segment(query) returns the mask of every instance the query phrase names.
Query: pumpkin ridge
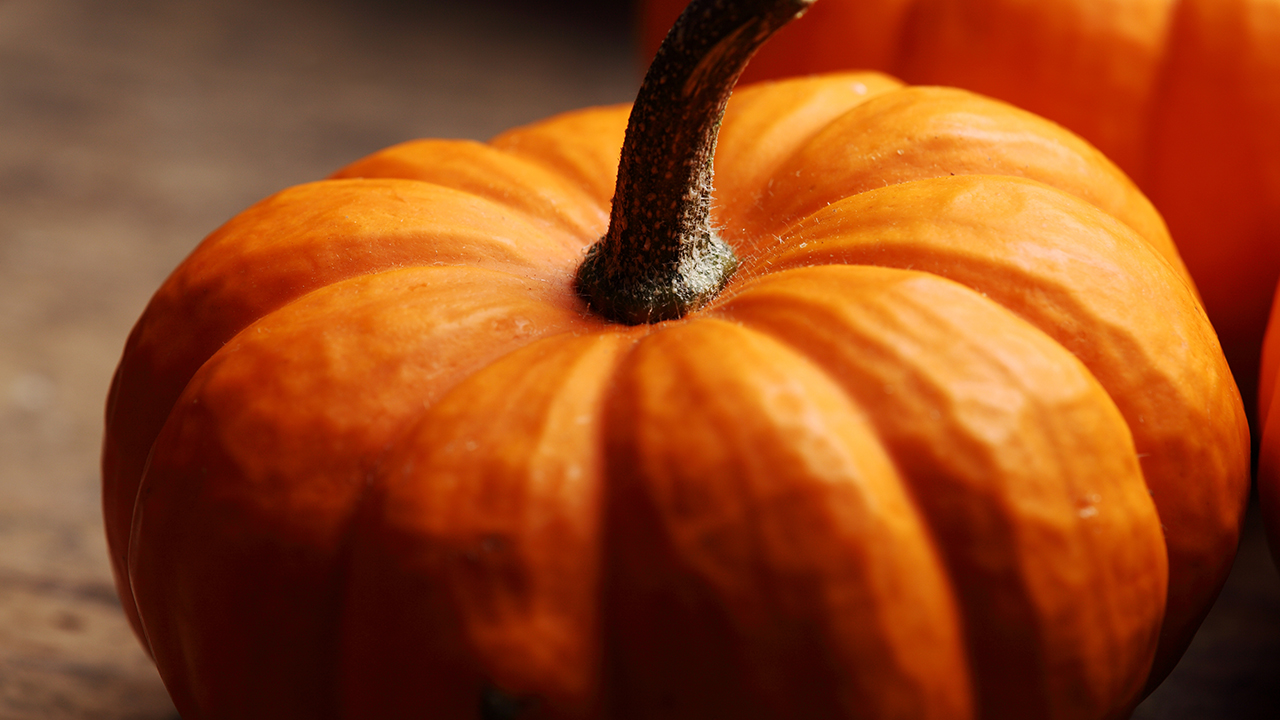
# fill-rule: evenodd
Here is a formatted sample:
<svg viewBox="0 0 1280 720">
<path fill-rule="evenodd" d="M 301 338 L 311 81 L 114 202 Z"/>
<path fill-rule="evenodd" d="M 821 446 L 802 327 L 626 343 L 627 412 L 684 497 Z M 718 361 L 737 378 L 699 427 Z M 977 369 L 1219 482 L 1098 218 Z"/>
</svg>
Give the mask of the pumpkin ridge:
<svg viewBox="0 0 1280 720">
<path fill-rule="evenodd" d="M 367 715 L 402 718 L 421 705 L 422 676 L 444 673 L 473 688 L 472 703 L 487 689 L 581 717 L 583 709 L 598 704 L 599 594 L 589 577 L 602 571 L 599 538 L 604 528 L 595 516 L 606 479 L 602 471 L 602 411 L 618 362 L 649 329 L 609 328 L 583 336 L 546 336 L 489 364 L 439 399 L 385 456 L 370 508 L 357 531 L 353 581 L 347 586 L 347 618 L 344 629 L 344 701 Z M 450 657 L 441 664 L 405 664 L 386 659 L 387 644 L 434 649 Z M 474 716 L 474 706 L 434 708 L 451 716 Z"/>
<path fill-rule="evenodd" d="M 140 487 L 130 542 L 130 571 L 142 615 L 152 617 L 146 635 L 167 640 L 152 646 L 159 662 L 175 663 L 173 615 L 156 613 L 157 604 L 197 605 L 222 599 L 230 607 L 240 607 L 242 621 L 270 624 L 269 609 L 255 609 L 252 598 L 265 594 L 273 599 L 265 608 L 290 608 L 290 622 L 272 631 L 303 646 L 321 648 L 325 639 L 305 630 L 317 614 L 334 611 L 297 595 L 331 596 L 337 577 L 327 562 L 292 560 L 337 557 L 343 554 L 354 507 L 347 502 L 362 497 L 389 438 L 405 434 L 412 419 L 425 411 L 424 402 L 438 399 L 486 365 L 487 356 L 508 354 L 501 346 L 522 344 L 515 333 L 504 338 L 492 321 L 492 311 L 503 300 L 513 305 L 510 333 L 589 329 L 601 323 L 583 315 L 567 289 L 535 288 L 543 297 L 530 296 L 530 284 L 522 278 L 466 268 L 409 268 L 385 274 L 362 276 L 322 288 L 239 333 L 197 372 L 155 442 L 158 449 Z M 220 652 L 236 658 L 237 646 L 212 624 L 186 628 L 179 634 L 203 649 L 192 663 L 215 662 Z M 253 672 L 255 659 L 242 658 L 211 676 L 196 671 L 190 678 L 198 696 L 240 672 Z M 281 578 L 260 577 L 248 601 L 243 590 L 216 582 L 229 569 L 249 578 L 279 557 Z M 318 650 L 306 663 L 258 669 L 246 692 L 275 675 L 323 664 Z M 469 334 L 458 329 L 469 294 L 458 291 L 467 286 L 475 309 Z M 384 381 L 399 386 L 400 392 L 386 397 L 361 391 Z M 437 370 L 440 346 L 459 345 Z M 257 549 L 264 533 L 276 532 L 278 541 Z M 191 454 L 204 452 L 204 479 Z M 170 554 L 184 548 L 184 561 L 175 568 Z M 435 335 L 422 335 L 420 326 L 435 327 Z M 441 317 L 421 319 L 432 311 Z"/>
<path fill-rule="evenodd" d="M 477 196 L 518 211 L 549 226 L 555 232 L 564 233 L 579 240 L 584 246 L 599 236 L 607 222 L 607 207 L 601 207 L 580 183 L 553 165 L 538 161 L 537 157 L 518 153 L 486 143 L 468 140 L 417 139 L 391 146 L 348 165 L 331 175 L 330 179 L 357 178 L 393 178 L 427 182 Z M 596 217 L 584 217 L 565 208 L 592 208 Z"/>
<path fill-rule="evenodd" d="M 153 374 L 164 375 L 174 371 L 181 375 L 168 390 L 173 402 L 192 373 L 217 347 L 269 310 L 280 306 L 284 298 L 297 297 L 299 289 L 312 290 L 336 279 L 364 274 L 372 267 L 391 268 L 402 265 L 406 257 L 401 243 L 393 243 L 385 236 L 369 238 L 369 243 L 386 255 L 363 264 L 349 253 L 330 253 L 323 263 L 313 258 L 308 260 L 314 271 L 293 257 L 286 263 L 270 263 L 278 249 L 254 244 L 231 260 L 221 256 L 216 265 L 205 261 L 206 256 L 228 252 L 226 238 L 233 235 L 242 246 L 253 242 L 250 236 L 264 232 L 258 225 L 262 220 L 255 215 L 252 219 L 229 222 L 210 235 L 184 264 L 169 277 L 133 330 L 114 382 L 113 397 L 121 397 L 120 384 L 133 382 L 137 363 L 148 363 Z M 257 203 L 247 213 L 257 208 L 276 224 L 273 213 L 291 212 L 292 203 L 335 188 L 330 182 L 360 183 L 348 180 L 310 183 L 285 190 Z M 274 293 L 258 285 L 238 284 L 240 271 L 254 272 L 266 262 L 273 267 Z M 115 449 L 115 415 L 130 415 L 136 423 L 136 411 L 112 402 L 109 408 L 107 445 Z M 162 319 L 174 324 L 179 320 L 166 318 L 165 313 L 174 303 L 191 307 L 178 328 L 161 325 Z M 300 235 L 292 241 L 299 244 L 309 242 L 310 232 L 298 232 L 296 223 L 285 223 L 284 229 Z M 173 348 L 173 336 L 191 335 L 191 347 Z M 358 265 L 345 271 L 333 271 L 333 263 L 344 260 Z M 289 273 L 305 275 L 310 287 L 293 283 Z M 578 257 L 571 243 L 562 243 L 566 259 Z M 188 370 L 152 367 L 158 362 L 170 365 L 183 362 Z M 217 326 L 210 328 L 205 316 L 217 314 Z M 344 211 L 332 207 L 324 212 L 340 216 Z M 141 455 L 144 450 L 132 447 L 123 452 Z M 456 198 L 470 196 L 442 187 Z M 141 456 L 130 461 L 141 472 Z M 180 355 L 185 352 L 198 356 L 198 362 Z M 425 257 L 415 264 L 430 266 Z M 134 395 L 124 392 L 125 403 Z M 199 332 L 192 332 L 192 323 L 199 327 Z"/>
<path fill-rule="evenodd" d="M 1162 676 L 1190 639 L 1205 602 L 1225 580 L 1240 509 L 1249 486 L 1248 459 L 1238 440 L 1241 427 L 1214 419 L 1243 416 L 1237 393 L 1223 390 L 1233 381 L 1222 359 L 1211 360 L 1215 339 L 1207 319 L 1188 286 L 1168 263 L 1152 262 L 1159 254 L 1122 223 L 1098 223 L 1101 212 L 1078 198 L 1030 181 L 988 185 L 982 177 L 926 179 L 846 198 L 829 210 L 830 218 L 814 217 L 811 225 L 793 229 L 783 249 L 764 271 L 747 270 L 763 279 L 797 266 L 824 266 L 836 261 L 928 270 L 991 296 L 1068 348 L 1089 367 L 1117 403 L 1134 434 L 1145 475 L 1166 523 L 1170 526 L 1171 600 L 1157 674 Z M 920 242 L 918 250 L 898 251 L 919 239 L 890 237 L 886 233 L 910 234 L 909 228 L 887 203 L 902 191 L 920 192 L 967 184 L 1011 194 L 1015 189 L 1038 198 L 1039 213 L 1056 206 L 1055 215 L 1030 215 L 1024 228 L 1007 208 L 978 220 L 1021 242 L 1037 236 L 1039 243 L 1085 253 L 1084 241 L 1108 240 L 1095 249 L 1110 265 L 1099 268 L 1082 257 L 1078 268 L 1016 268 L 997 255 L 990 259 L 964 244 L 954 251 L 937 243 Z M 973 200 L 988 211 L 998 205 L 978 194 Z M 1064 235 L 1057 239 L 1034 227 L 1043 224 Z M 1129 287 L 1110 287 L 1106 278 L 1124 278 Z M 1204 428 L 1214 439 L 1202 439 L 1186 427 Z M 1071 226 L 1089 229 L 1089 235 L 1067 236 Z M 860 239 L 839 249 L 843 232 Z M 930 201 L 936 215 L 945 219 L 940 203 Z M 996 262 L 996 276 L 981 268 Z M 1157 293 L 1165 297 L 1160 307 L 1152 306 Z M 1058 287 L 1056 299 L 1045 289 Z M 1076 220 L 1062 212 L 1080 212 Z M 1191 482 L 1188 472 L 1202 475 Z M 1138 322 L 1136 312 L 1149 319 Z"/>
<path fill-rule="evenodd" d="M 994 187 L 1026 194 L 1025 188 L 1034 192 L 1036 188 L 1061 198 L 1069 198 L 1065 205 L 1078 202 L 1093 208 L 1089 223 L 1106 227 L 1113 234 L 1118 236 L 1132 234 L 1152 250 L 1147 261 L 1164 265 L 1186 292 L 1199 299 L 1199 294 L 1182 265 L 1171 261 L 1169 255 L 1178 251 L 1171 246 L 1163 247 L 1137 235 L 1129 225 L 1082 199 L 1042 181 L 1020 176 L 974 174 L 959 176 L 938 176 L 915 179 L 846 196 L 796 220 L 775 235 L 777 242 L 770 245 L 757 245 L 758 249 L 753 255 L 742 252 L 742 275 L 767 274 L 778 263 L 784 268 L 798 265 L 786 258 L 800 256 L 798 244 L 809 245 L 838 242 L 838 238 L 824 233 L 823 225 L 836 207 L 856 203 L 875 204 L 879 199 L 900 192 L 911 193 L 928 188 L 952 185 L 958 187 L 973 186 L 977 183 L 995 183 Z M 1065 203 L 1060 199 L 1054 203 L 1060 206 Z M 1203 316 L 1203 308 L 1196 309 Z M 869 258 L 869 264 L 877 264 Z"/>
<path fill-rule="evenodd" d="M 620 366 L 608 413 L 610 575 L 607 600 L 614 637 L 611 672 L 613 702 L 639 717 L 857 717 L 862 715 L 943 718 L 968 718 L 969 688 L 946 579 L 939 574 L 933 547 L 919 534 L 917 513 L 893 477 L 896 473 L 858 411 L 822 371 L 785 344 L 733 320 L 700 313 L 645 338 Z M 904 613 L 906 596 L 928 604 L 937 614 Z M 846 541 L 868 534 L 881 539 L 852 548 Z M 713 353 L 725 360 L 712 368 L 698 359 Z M 858 647 L 876 658 L 853 657 Z"/>
<path fill-rule="evenodd" d="M 486 144 L 539 165 L 564 178 L 594 200 L 600 207 L 609 208 L 614 191 L 620 150 L 623 144 L 631 103 L 611 105 L 567 111 L 536 122 L 508 130 L 493 137 Z"/>
<path fill-rule="evenodd" d="M 1075 360 L 1075 382 L 1088 390 L 1089 402 L 1098 404 L 1117 442 L 1106 445 L 1114 460 L 1095 468 L 1077 457 L 1082 448 L 1054 444 L 1033 453 L 1016 438 L 971 436 L 967 445 L 960 436 L 941 442 L 926 428 L 957 416 L 944 400 L 965 386 L 963 379 L 939 380 L 932 387 L 943 397 L 934 399 L 920 387 L 900 385 L 873 369 L 890 367 L 903 383 L 916 372 L 954 376 L 960 372 L 920 359 L 922 347 L 883 348 L 884 357 L 877 357 L 875 347 L 858 342 L 856 351 L 826 349 L 847 344 L 893 314 L 864 307 L 861 294 L 842 297 L 839 289 L 856 283 L 904 289 L 891 296 L 920 312 L 953 315 L 963 297 L 1012 324 L 1002 332 L 1001 357 L 975 339 L 971 352 L 999 370 L 1019 332 L 1052 356 L 1071 356 L 1056 341 L 999 304 L 956 282 L 918 271 L 849 266 L 820 266 L 783 271 L 743 293 L 725 311 L 729 317 L 792 347 L 824 371 L 861 406 L 881 409 L 868 415 L 901 472 L 944 558 L 964 610 L 984 713 L 994 717 L 1098 717 L 1099 709 L 1136 700 L 1155 646 L 1165 594 L 1164 570 L 1146 576 L 1147 567 L 1164 568 L 1165 550 L 1157 516 L 1145 486 L 1124 418 L 1089 370 Z M 1092 548 L 1093 559 L 1073 570 L 1071 562 L 1056 570 L 1034 548 L 1057 535 L 1056 522 L 1038 525 L 1036 501 L 1053 467 L 1076 467 L 1062 491 L 1070 504 L 1054 511 L 1070 519 L 1096 494 L 1129 509 L 1110 516 L 1109 532 L 1129 537 L 1128 522 L 1136 516 L 1144 552 L 1130 558 L 1127 569 L 1097 585 L 1072 579 L 1086 568 L 1106 568 L 1110 544 Z M 1123 609 L 1111 633 L 1080 615 L 1067 627 L 1054 614 L 1080 612 L 1067 597 L 1132 580 L 1145 598 L 1144 621 L 1128 626 L 1126 592 L 1111 597 Z M 1017 425 L 1028 430 L 1053 427 L 1078 444 L 1091 433 L 1074 424 L 1092 415 L 1074 401 L 1058 408 Z M 1021 386 L 1027 398 L 1055 396 L 1063 383 L 1037 383 L 1013 376 L 998 383 L 1001 388 Z M 993 564 L 992 548 L 1028 548 L 1007 561 L 1021 560 L 1024 568 L 1014 571 Z M 1060 678 L 1073 675 L 1092 689 L 1034 684 L 1035 677 Z M 963 507 L 980 508 L 991 517 L 972 525 L 980 516 L 953 515 Z M 1124 478 L 1119 490 L 1100 473 L 1106 466 Z M 1077 655 L 1041 656 L 1046 648 L 1074 648 Z M 978 452 L 971 468 L 960 462 L 967 446 Z M 896 399 L 906 398 L 941 415 L 924 414 Z M 894 332 L 921 327 L 920 321 L 901 319 Z M 1114 647 L 1089 649 L 1094 639 L 1109 637 Z M 948 290 L 944 293 L 925 292 L 918 301 L 914 295 L 929 285 Z M 1056 670 L 1042 676 L 1031 668 L 1053 664 Z M 989 536 L 1001 518 L 1009 522 L 1008 529 Z M 843 319 L 846 314 L 869 322 L 866 328 Z M 940 445 L 950 450 L 945 460 L 934 453 Z M 970 432 L 982 426 L 961 424 L 955 430 Z M 1032 638 L 1060 636 L 1042 646 Z M 1103 662 L 1117 663 L 1113 671 L 1099 671 Z M 954 361 L 957 352 L 937 350 Z M 1008 452 L 1030 452 L 1021 460 Z M 1097 518 L 1081 513 L 1078 520 Z"/>
<path fill-rule="evenodd" d="M 777 169 L 783 165 L 811 138 L 837 117 L 870 98 L 901 86 L 901 82 L 886 75 L 868 72 L 846 72 L 832 75 L 771 80 L 738 87 L 729 99 L 716 147 L 716 196 L 733 198 L 732 203 L 713 202 L 712 214 L 730 243 L 736 234 L 750 231 L 736 226 L 736 217 L 743 209 L 760 201 Z"/>
<path fill-rule="evenodd" d="M 745 214 L 745 221 L 771 233 L 844 197 L 907 181 L 952 175 L 1005 175 L 1036 180 L 1076 196 L 1124 222 L 1158 248 L 1179 268 L 1183 266 L 1160 215 L 1122 172 L 1091 145 L 1051 123 L 1012 106 L 959 89 L 909 86 L 875 96 L 838 116 L 803 145 L 773 174 L 772 194 Z M 840 178 L 839 182 L 820 185 L 827 177 Z M 981 118 L 978 131 L 972 118 Z"/>
<path fill-rule="evenodd" d="M 445 225 L 440 216 L 446 210 L 459 214 L 467 213 L 498 226 L 497 217 L 510 216 L 522 225 L 506 230 L 508 236 L 537 236 L 545 252 L 557 245 L 567 256 L 579 252 L 578 239 L 561 229 L 547 228 L 539 217 L 490 197 L 433 182 L 398 178 L 336 178 L 297 185 L 269 196 L 245 211 L 251 219 L 237 217 L 209 235 L 194 252 L 196 262 L 206 254 L 227 252 L 238 243 L 247 251 L 245 255 L 275 251 L 287 242 L 301 244 L 339 234 L 337 225 L 363 223 L 355 228 L 344 228 L 347 232 L 374 229 L 366 244 L 384 251 L 409 246 L 395 264 L 438 265 L 423 254 L 427 246 L 440 243 L 431 239 Z M 516 251 L 521 245 L 510 238 L 469 226 L 462 234 L 502 241 L 501 247 Z M 314 262 L 331 262 L 356 256 L 355 249 L 337 245 L 333 258 L 317 257 Z M 543 258 L 513 256 L 498 263 L 537 266 Z M 266 235 L 260 224 L 281 224 L 267 241 L 255 241 L 244 236 Z M 310 203 L 305 220 L 298 220 L 299 204 Z M 397 219 L 399 226 L 377 227 L 378 221 L 387 222 L 387 218 Z M 351 221 L 351 214 L 367 213 L 369 217 Z M 421 223 L 405 227 L 406 219 Z M 357 266 L 350 274 L 364 272 Z"/>
</svg>

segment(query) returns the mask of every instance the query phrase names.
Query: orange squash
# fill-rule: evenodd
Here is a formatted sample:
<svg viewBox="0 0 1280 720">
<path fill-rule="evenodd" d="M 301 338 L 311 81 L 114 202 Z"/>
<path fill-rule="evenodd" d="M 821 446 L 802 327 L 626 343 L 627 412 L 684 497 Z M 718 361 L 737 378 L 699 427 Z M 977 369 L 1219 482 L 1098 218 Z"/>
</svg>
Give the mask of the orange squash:
<svg viewBox="0 0 1280 720">
<path fill-rule="evenodd" d="M 1280 287 L 1277 287 L 1277 296 L 1265 338 L 1261 359 L 1261 367 L 1259 380 L 1258 415 L 1260 422 L 1256 481 L 1260 512 L 1274 562 L 1280 567 L 1280 414 L 1274 414 L 1280 405 L 1277 401 L 1277 382 L 1280 378 L 1280 311 Z"/>
<path fill-rule="evenodd" d="M 1248 434 L 1241 402 L 1218 343 L 1157 213 L 1125 176 L 1089 144 L 1032 114 L 964 91 L 906 86 L 881 74 L 842 74 L 745 87 L 724 105 L 747 56 L 774 28 L 805 8 L 803 0 L 709 3 L 687 16 L 652 68 L 635 106 L 586 109 L 506 132 L 487 143 L 420 139 L 376 153 L 321 181 L 285 190 L 251 207 L 206 238 L 160 288 L 130 336 L 109 397 L 104 457 L 105 520 L 120 596 L 185 720 L 323 718 L 1122 718 L 1182 651 L 1229 569 L 1249 480 Z"/>
<path fill-rule="evenodd" d="M 1010 102 L 1066 126 L 1098 147 L 1132 178 L 1161 212 L 1195 281 L 1252 412 L 1259 351 L 1280 269 L 1280 109 L 1280 0 L 827 0 L 800 21 L 780 32 L 752 63 L 745 77 L 752 80 L 843 69 L 880 70 L 912 83 L 961 87 Z M 644 49 L 650 54 L 687 0 L 643 0 Z"/>
</svg>

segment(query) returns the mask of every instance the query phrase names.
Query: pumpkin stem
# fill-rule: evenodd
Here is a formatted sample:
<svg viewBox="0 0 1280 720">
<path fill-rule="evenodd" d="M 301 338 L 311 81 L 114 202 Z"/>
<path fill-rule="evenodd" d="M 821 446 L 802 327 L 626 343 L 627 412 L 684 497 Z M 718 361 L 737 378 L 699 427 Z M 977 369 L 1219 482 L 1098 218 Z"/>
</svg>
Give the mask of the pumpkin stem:
<svg viewBox="0 0 1280 720">
<path fill-rule="evenodd" d="M 693 0 L 676 22 L 657 53 L 645 77 L 632 110 L 621 154 L 609 230 L 591 247 L 576 276 L 576 290 L 595 312 L 613 321 L 636 325 L 678 318 L 708 302 L 727 284 L 737 267 L 737 257 L 710 225 L 713 157 L 719 127 L 731 90 L 750 58 L 772 33 L 803 12 L 816 0 Z"/>
</svg>

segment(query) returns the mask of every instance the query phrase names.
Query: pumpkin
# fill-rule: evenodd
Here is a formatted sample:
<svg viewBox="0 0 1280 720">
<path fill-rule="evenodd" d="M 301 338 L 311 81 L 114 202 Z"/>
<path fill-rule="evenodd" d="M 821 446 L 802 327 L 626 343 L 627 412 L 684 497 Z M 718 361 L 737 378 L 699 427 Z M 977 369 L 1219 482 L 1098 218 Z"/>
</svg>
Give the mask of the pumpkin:
<svg viewBox="0 0 1280 720">
<path fill-rule="evenodd" d="M 759 79 L 842 69 L 880 70 L 913 83 L 958 86 L 1001 99 L 1065 125 L 1097 146 L 1131 177 L 1160 210 L 1194 279 L 1252 413 L 1259 354 L 1273 291 L 1280 276 L 1280 93 L 1280 0 L 827 0 L 806 17 L 783 30 L 752 63 L 745 77 Z M 642 1 L 644 50 L 651 53 L 686 0 Z"/>
<path fill-rule="evenodd" d="M 1276 408 L 1277 380 L 1280 373 L 1280 313 L 1275 309 L 1280 307 L 1280 298 L 1274 305 L 1263 347 L 1259 380 L 1258 415 L 1262 423 L 1258 445 L 1256 482 L 1259 508 L 1273 561 L 1280 567 L 1280 415 L 1272 415 Z M 1276 290 L 1280 297 L 1280 286 Z"/>
<path fill-rule="evenodd" d="M 910 87 L 881 74 L 843 73 L 729 90 L 757 44 L 808 4 L 800 0 L 698 1 L 653 65 L 635 104 L 574 111 L 479 142 L 419 139 L 381 151 L 317 182 L 287 189 L 254 205 L 208 236 L 160 287 L 128 339 L 108 400 L 104 461 L 104 516 L 120 597 L 184 718 L 821 718 L 1123 717 L 1186 643 L 1230 566 L 1250 476 L 1243 406 L 1215 337 L 1157 212 L 1124 175 L 1091 145 L 1028 112 L 960 90 Z"/>
</svg>

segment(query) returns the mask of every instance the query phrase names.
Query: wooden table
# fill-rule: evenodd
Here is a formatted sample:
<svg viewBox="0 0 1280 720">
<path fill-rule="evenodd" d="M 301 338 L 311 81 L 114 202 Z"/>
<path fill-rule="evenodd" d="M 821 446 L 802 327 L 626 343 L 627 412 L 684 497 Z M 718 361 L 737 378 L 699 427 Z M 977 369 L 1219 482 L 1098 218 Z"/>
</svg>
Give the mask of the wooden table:
<svg viewBox="0 0 1280 720">
<path fill-rule="evenodd" d="M 505 128 L 574 107 L 630 100 L 639 77 L 624 5 L 585 1 L 473 0 L 453 10 L 418 9 L 388 0 L 190 0 L 6 0 L 0 3 L 0 720 L 173 720 L 176 716 L 155 672 L 128 629 L 110 581 L 100 520 L 97 461 L 106 388 L 129 328 L 162 278 L 202 236 L 248 204 L 276 189 L 317 178 L 368 152 L 413 136 L 486 138 Z M 1280 718 L 1280 583 L 1253 521 L 1230 585 L 1180 668 L 1138 711 L 1139 718 Z"/>
</svg>

